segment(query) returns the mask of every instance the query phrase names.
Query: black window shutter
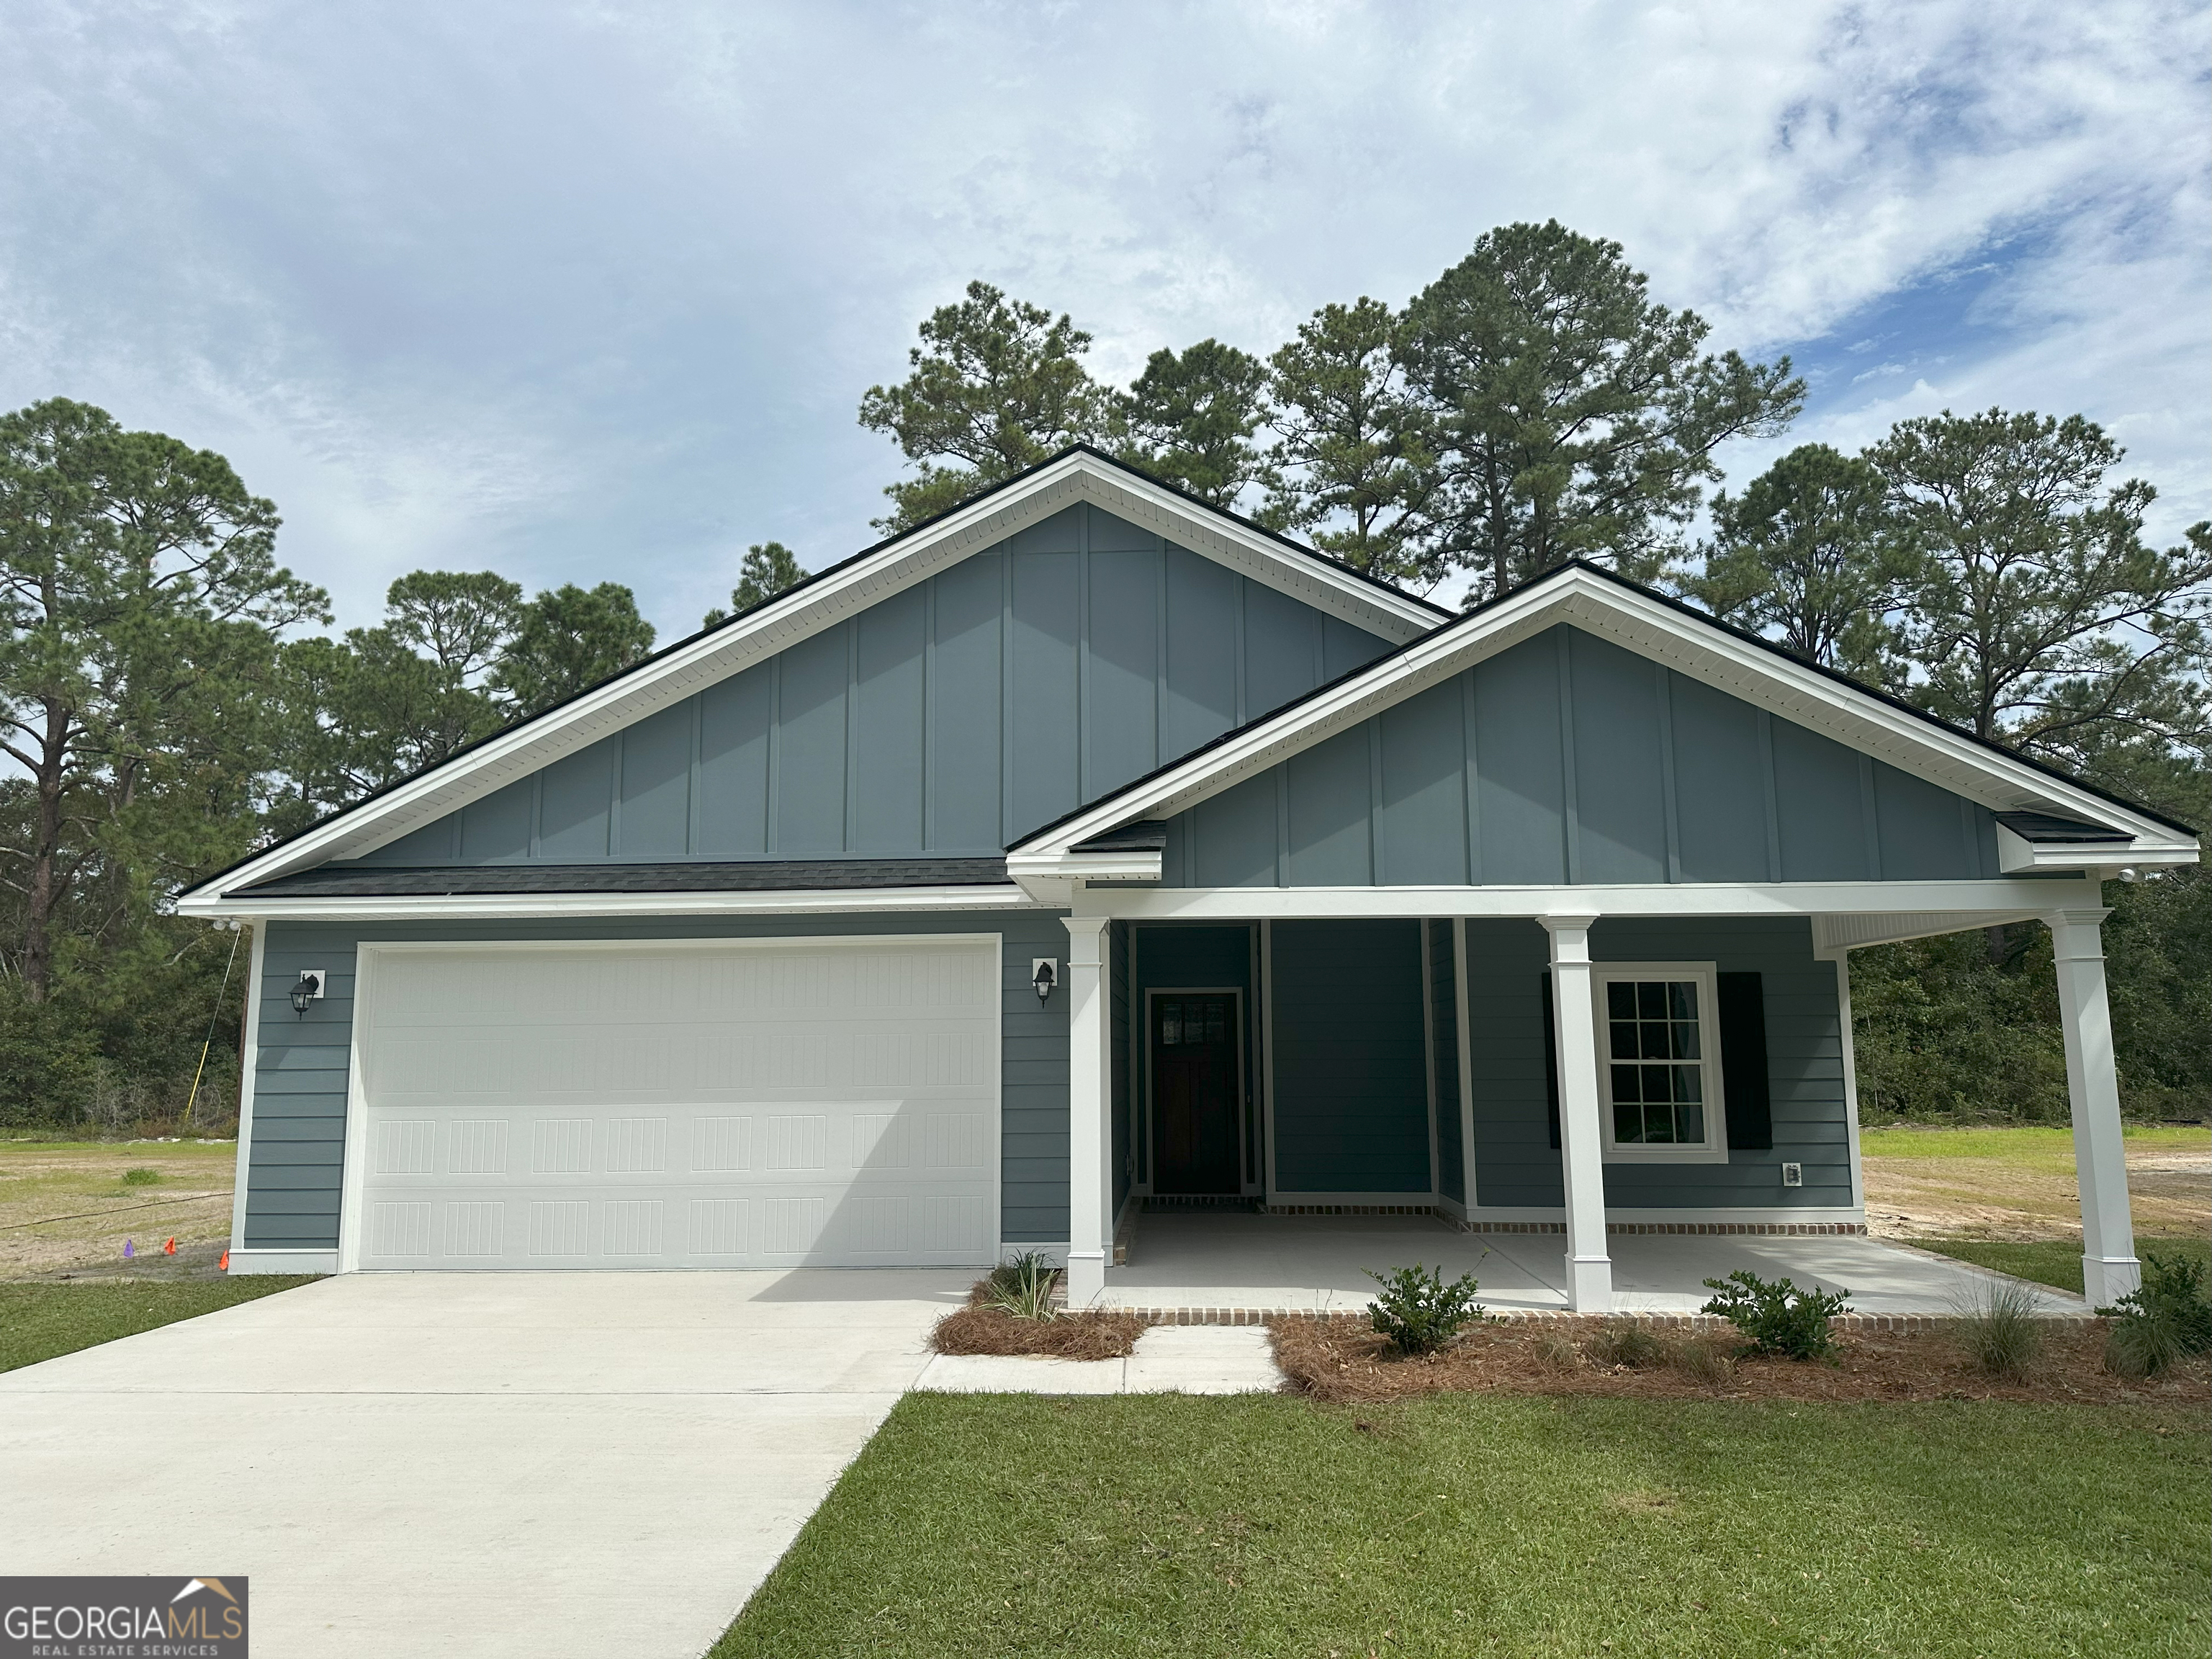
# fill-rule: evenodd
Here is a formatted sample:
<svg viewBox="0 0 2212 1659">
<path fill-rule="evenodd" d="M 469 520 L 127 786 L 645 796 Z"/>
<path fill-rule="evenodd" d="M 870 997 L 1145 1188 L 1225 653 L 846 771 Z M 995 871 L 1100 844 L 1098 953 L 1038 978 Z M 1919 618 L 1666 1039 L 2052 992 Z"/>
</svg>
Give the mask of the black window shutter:
<svg viewBox="0 0 2212 1659">
<path fill-rule="evenodd" d="M 1717 1020 L 1726 1108 L 1728 1146 L 1733 1150 L 1766 1150 L 1773 1146 L 1761 975 L 1753 971 L 1717 974 Z"/>
<path fill-rule="evenodd" d="M 1548 969 L 1540 974 L 1544 1073 L 1549 1128 L 1549 1145 L 1556 1151 L 1561 1145 L 1557 1045 L 1552 975 Z"/>
</svg>

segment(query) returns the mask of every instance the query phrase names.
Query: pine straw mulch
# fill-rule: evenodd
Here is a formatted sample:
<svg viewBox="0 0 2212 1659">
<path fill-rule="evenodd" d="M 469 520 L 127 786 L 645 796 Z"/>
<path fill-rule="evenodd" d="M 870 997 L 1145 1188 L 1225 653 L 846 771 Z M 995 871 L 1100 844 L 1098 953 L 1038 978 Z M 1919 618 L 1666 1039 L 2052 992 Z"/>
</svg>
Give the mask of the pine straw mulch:
<svg viewBox="0 0 2212 1659">
<path fill-rule="evenodd" d="M 1396 1358 L 1382 1337 L 1352 1319 L 1293 1316 L 1269 1322 L 1276 1359 L 1295 1390 L 1330 1403 L 1376 1401 L 1449 1391 L 1643 1398 L 1917 1401 L 1987 1400 L 2093 1404 L 2212 1401 L 2212 1360 L 2191 1358 L 2149 1380 L 2123 1379 L 2103 1368 L 2105 1321 L 2052 1321 L 2024 1381 L 2007 1381 L 1984 1375 L 1964 1354 L 1954 1334 L 1941 1327 L 1916 1332 L 1843 1332 L 1830 1358 L 1809 1361 L 1736 1357 L 1732 1334 L 1658 1330 L 1662 1355 L 1638 1368 L 1596 1363 L 1588 1351 L 1604 1347 L 1605 1320 L 1501 1321 L 1473 1327 L 1443 1352 L 1423 1358 Z M 1711 1363 L 1715 1353 L 1729 1357 L 1724 1367 Z"/>
<path fill-rule="evenodd" d="M 1101 1360 L 1128 1357 L 1148 1322 L 1137 1314 L 1116 1312 L 1066 1314 L 1045 1321 L 1018 1318 L 998 1308 L 971 1304 L 940 1319 L 932 1333 L 931 1346 L 940 1354 L 1048 1357 L 1079 1360 Z"/>
</svg>

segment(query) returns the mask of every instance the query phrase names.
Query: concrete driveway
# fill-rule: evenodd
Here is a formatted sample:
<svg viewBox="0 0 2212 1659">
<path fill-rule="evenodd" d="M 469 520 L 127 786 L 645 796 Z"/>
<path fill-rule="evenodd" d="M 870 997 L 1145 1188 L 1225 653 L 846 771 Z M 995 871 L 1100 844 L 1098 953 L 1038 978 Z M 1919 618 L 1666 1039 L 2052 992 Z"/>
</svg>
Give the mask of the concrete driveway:
<svg viewBox="0 0 2212 1659">
<path fill-rule="evenodd" d="M 356 1274 L 336 1279 L 0 1376 L 0 1571 L 15 1574 L 235 1573 L 250 1577 L 257 1651 L 272 1655 L 622 1655 L 689 1659 L 714 1641 L 925 1364 L 927 1328 L 963 1297 L 972 1273 L 802 1271 L 778 1273 Z"/>
</svg>

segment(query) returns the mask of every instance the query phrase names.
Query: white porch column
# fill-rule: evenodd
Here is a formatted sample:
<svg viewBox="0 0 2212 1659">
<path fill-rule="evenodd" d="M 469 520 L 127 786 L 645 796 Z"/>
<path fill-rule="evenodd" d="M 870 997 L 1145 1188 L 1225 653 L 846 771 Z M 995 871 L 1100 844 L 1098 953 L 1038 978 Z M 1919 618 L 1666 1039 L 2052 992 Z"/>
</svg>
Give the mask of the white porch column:
<svg viewBox="0 0 2212 1659">
<path fill-rule="evenodd" d="M 2051 931 L 2063 1036 L 2083 1231 L 2085 1295 L 2092 1306 L 2106 1305 L 2140 1286 L 2140 1267 L 2135 1254 L 2100 928 L 2108 909 L 2091 907 L 2053 911 L 2045 918 Z"/>
<path fill-rule="evenodd" d="M 1550 935 L 1561 1144 L 1567 1235 L 1566 1262 L 1570 1306 L 1579 1311 L 1608 1312 L 1612 1305 L 1611 1268 L 1607 1241 L 1600 1115 L 1599 1060 L 1588 931 L 1596 918 L 1589 915 L 1554 915 L 1538 918 Z"/>
<path fill-rule="evenodd" d="M 1090 1306 L 1103 1294 L 1113 1225 L 1110 1079 L 1111 1023 L 1106 956 L 1110 921 L 1103 916 L 1074 915 L 1064 919 L 1072 942 L 1065 984 L 1069 1000 L 1070 1048 L 1070 1245 L 1067 1267 L 1067 1302 L 1071 1310 Z"/>
</svg>

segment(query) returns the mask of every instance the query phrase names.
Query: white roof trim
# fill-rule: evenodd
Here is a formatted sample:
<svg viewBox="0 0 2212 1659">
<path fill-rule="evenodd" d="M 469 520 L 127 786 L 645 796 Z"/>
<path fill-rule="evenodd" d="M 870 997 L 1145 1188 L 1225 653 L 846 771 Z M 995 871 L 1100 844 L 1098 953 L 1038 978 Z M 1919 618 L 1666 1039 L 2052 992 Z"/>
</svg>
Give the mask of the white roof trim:
<svg viewBox="0 0 2212 1659">
<path fill-rule="evenodd" d="M 191 896 L 179 902 L 179 912 L 194 916 L 286 921 L 380 921 L 614 917 L 719 916 L 779 914 L 979 910 L 1035 908 L 1035 900 L 1010 882 L 1002 884 L 863 889 L 752 890 L 711 892 L 375 896 L 302 898 Z"/>
<path fill-rule="evenodd" d="M 2132 863 L 2164 853 L 2193 862 L 2197 850 L 2194 838 L 1850 685 L 1636 590 L 1577 567 L 1510 595 L 1462 624 L 1443 627 L 1407 648 L 1017 845 L 1016 857 L 1053 855 L 1138 818 L 1169 817 L 1558 623 L 1568 623 L 1996 811 L 2037 811 L 2109 824 L 2129 833 L 2134 843 L 2098 846 L 2097 864 Z"/>
<path fill-rule="evenodd" d="M 1361 629 L 1400 644 L 1429 632 L 1448 612 L 1369 581 L 1318 555 L 1307 555 L 1086 452 L 1076 451 L 908 536 L 896 540 L 723 626 L 682 642 L 656 659 L 382 793 L 222 874 L 220 884 L 233 890 L 334 860 L 359 857 L 816 634 L 1079 501 L 1086 501 Z"/>
</svg>

